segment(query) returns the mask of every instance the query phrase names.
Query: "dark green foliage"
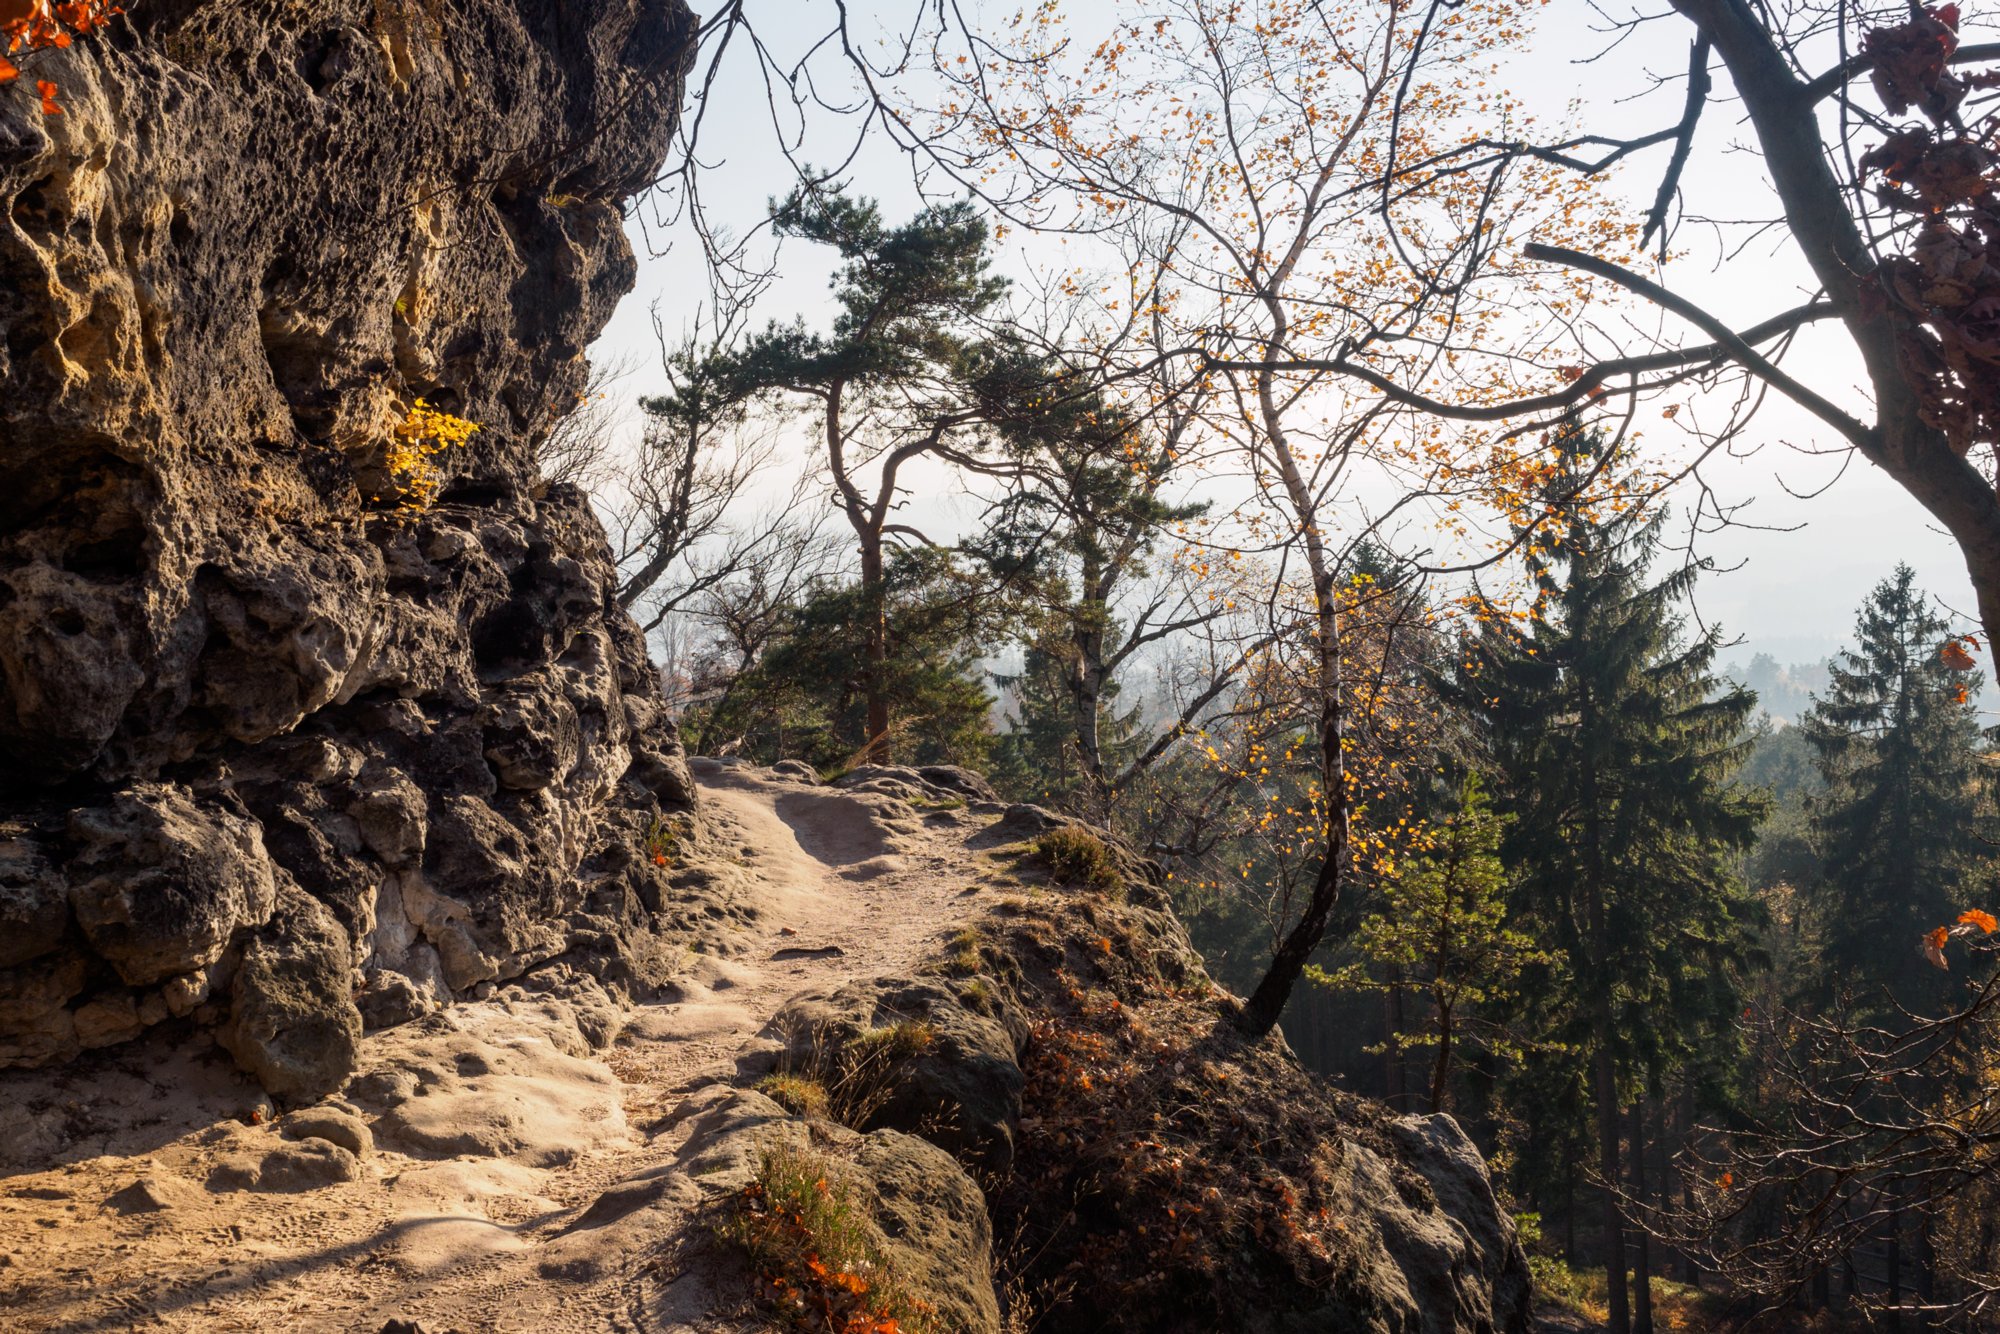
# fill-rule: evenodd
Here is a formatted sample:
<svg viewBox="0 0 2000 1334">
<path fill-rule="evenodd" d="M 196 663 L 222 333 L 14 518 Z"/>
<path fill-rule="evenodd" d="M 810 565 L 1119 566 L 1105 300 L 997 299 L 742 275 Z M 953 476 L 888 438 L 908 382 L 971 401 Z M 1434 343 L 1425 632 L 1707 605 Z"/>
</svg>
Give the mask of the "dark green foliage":
<svg viewBox="0 0 2000 1334">
<path fill-rule="evenodd" d="M 886 569 L 887 655 L 883 667 L 891 709 L 891 730 L 903 754 L 913 763 L 951 763 L 983 768 L 992 741 L 990 714 L 993 703 L 977 664 L 999 631 L 996 609 L 979 579 L 944 553 L 924 549 L 894 554 Z M 870 592 L 851 580 L 825 588 L 788 614 L 786 629 L 759 662 L 734 683 L 712 712 L 692 721 L 709 750 L 746 755 L 761 762 L 797 757 L 824 769 L 837 769 L 853 759 L 866 743 L 867 618 L 861 614 Z"/>
<path fill-rule="evenodd" d="M 1813 805 L 1813 823 L 1825 869 L 1809 900 L 1818 944 L 1821 997 L 1846 989 L 1868 1013 L 1882 1014 L 1887 1000 L 1925 1011 L 1943 1002 L 1951 981 L 1921 960 L 1917 941 L 1926 930 L 1953 920 L 1966 903 L 1965 889 L 1984 846 L 1978 836 L 1978 807 L 1984 781 L 1974 707 L 1960 698 L 1973 687 L 1973 670 L 1955 670 L 1939 656 L 1949 628 L 1929 607 L 1906 564 L 1876 588 L 1857 616 L 1854 645 L 1833 661 L 1829 686 L 1801 727 L 1828 789 Z"/>
<path fill-rule="evenodd" d="M 1007 727 L 994 741 L 991 778 L 997 789 L 1011 798 L 1079 814 L 1088 808 L 1087 788 L 1091 780 L 1079 743 L 1075 691 L 1080 663 L 1073 652 L 1073 642 L 1058 637 L 1059 631 L 1040 636 L 1025 647 L 1020 672 L 995 678 L 1011 695 Z M 1096 741 L 1107 767 L 1122 768 L 1147 740 L 1138 728 L 1138 709 L 1118 710 L 1119 683 L 1108 680 L 1102 687 L 1096 722 Z"/>
<path fill-rule="evenodd" d="M 1730 782 L 1750 750 L 1741 737 L 1755 700 L 1741 689 L 1722 689 L 1713 672 L 1716 632 L 1684 642 L 1675 609 L 1694 573 L 1686 568 L 1650 585 L 1644 581 L 1659 523 L 1623 518 L 1596 525 L 1579 518 L 1568 526 L 1557 554 L 1535 569 L 1544 609 L 1525 634 L 1497 619 L 1469 646 L 1459 692 L 1482 722 L 1494 762 L 1498 802 L 1515 819 L 1504 854 L 1520 876 L 1516 904 L 1547 946 L 1561 951 L 1580 987 L 1609 997 L 1618 1065 L 1627 1074 L 1664 1070 L 1725 1031 L 1737 1008 L 1719 966 L 1739 959 L 1757 911 L 1732 873 L 1732 860 L 1753 838 L 1764 802 Z M 1549 1018 L 1583 1040 L 1589 1022 L 1580 1005 Z M 1590 926 L 1593 894 L 1601 906 L 1601 933 Z"/>
<path fill-rule="evenodd" d="M 1022 408 L 997 417 L 1016 472 L 1013 485 L 991 514 L 978 546 L 991 567 L 1021 590 L 1029 621 L 1023 671 L 1006 682 L 1016 692 L 1016 718 L 998 777 L 1005 791 L 1105 823 L 1125 790 L 1159 754 L 1139 735 L 1137 710 L 1117 711 L 1118 673 L 1145 647 L 1198 626 L 1214 613 L 1157 599 L 1128 624 L 1113 611 L 1149 573 L 1156 544 L 1172 525 L 1205 513 L 1206 504 L 1167 504 L 1158 494 L 1172 471 L 1182 422 L 1171 416 L 1143 428 L 1077 376 L 1047 362 L 1021 361 L 1008 394 Z"/>
<path fill-rule="evenodd" d="M 1677 1072 L 1734 1068 L 1741 965 L 1750 962 L 1761 913 L 1733 874 L 1738 855 L 1751 844 L 1763 806 L 1760 798 L 1730 783 L 1749 750 L 1743 732 L 1755 700 L 1741 689 L 1725 689 L 1713 673 L 1717 634 L 1685 638 L 1675 609 L 1696 576 L 1693 566 L 1647 583 L 1660 520 L 1624 515 L 1599 521 L 1575 512 L 1532 566 L 1540 603 L 1526 630 L 1497 615 L 1464 647 L 1454 693 L 1480 722 L 1494 767 L 1497 804 L 1515 820 L 1503 856 L 1517 876 L 1514 923 L 1556 958 L 1543 977 L 1525 976 L 1519 1031 L 1578 1052 L 1576 1068 L 1530 1066 L 1502 1084 L 1507 1103 L 1536 1110 L 1523 1118 L 1522 1159 L 1547 1169 L 1573 1160 L 1583 1127 L 1562 1117 L 1565 1091 L 1586 1091 L 1595 1119 L 1595 1167 L 1601 1181 L 1621 1179 L 1623 1106 Z M 1602 1234 L 1612 1285 L 1611 1327 L 1626 1328 L 1622 1222 L 1614 1196 L 1602 1194 Z M 1596 442 L 1575 438 L 1574 467 L 1587 468 Z M 1519 1182 L 1541 1194 L 1558 1181 Z"/>
</svg>

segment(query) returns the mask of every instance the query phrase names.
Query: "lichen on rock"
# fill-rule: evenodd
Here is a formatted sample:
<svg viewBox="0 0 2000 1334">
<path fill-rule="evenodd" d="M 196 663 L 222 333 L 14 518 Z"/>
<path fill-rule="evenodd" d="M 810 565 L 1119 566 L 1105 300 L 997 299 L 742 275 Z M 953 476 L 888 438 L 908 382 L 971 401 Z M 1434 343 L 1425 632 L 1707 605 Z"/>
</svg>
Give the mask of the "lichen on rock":
<svg viewBox="0 0 2000 1334">
<path fill-rule="evenodd" d="M 274 1091 L 307 1098 L 344 1078 L 363 1019 L 405 1019 L 590 941 L 604 968 L 629 982 L 661 975 L 651 912 L 665 892 L 638 848 L 650 820 L 688 807 L 693 793 L 638 630 L 615 604 L 610 552 L 583 495 L 537 477 L 535 443 L 579 399 L 586 347 L 634 279 L 619 209 L 658 172 L 678 110 L 694 24 L 682 0 L 502 0 L 421 5 L 382 0 L 271 7 L 245 0 L 155 0 L 37 65 L 58 87 L 63 114 L 45 117 L 30 90 L 0 87 L 0 342 L 0 831 L 0 1024 L 0 1066 L 48 1063 L 177 1017 L 216 1022 L 235 1056 Z M 428 504 L 398 504 L 394 448 L 417 401 L 476 427 L 433 454 Z"/>
</svg>

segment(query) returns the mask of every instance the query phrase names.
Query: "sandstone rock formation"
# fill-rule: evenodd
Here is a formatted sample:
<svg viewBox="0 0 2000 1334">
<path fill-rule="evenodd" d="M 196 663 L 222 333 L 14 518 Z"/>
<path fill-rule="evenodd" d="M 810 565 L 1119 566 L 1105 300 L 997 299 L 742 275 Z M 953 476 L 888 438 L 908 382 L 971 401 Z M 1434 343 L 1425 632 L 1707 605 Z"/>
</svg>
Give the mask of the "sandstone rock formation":
<svg viewBox="0 0 2000 1334">
<path fill-rule="evenodd" d="M 215 1024 L 236 1059 L 278 1095 L 310 1098 L 346 1076 L 363 1022 L 394 1023 L 585 943 L 598 970 L 641 980 L 659 974 L 653 941 L 668 872 L 647 855 L 648 833 L 690 806 L 691 789 L 638 632 L 610 599 L 613 572 L 600 529 L 580 492 L 538 480 L 533 447 L 582 388 L 584 349 L 634 278 L 619 206 L 658 172 L 679 105 L 693 22 L 683 0 L 147 0 L 107 31 L 38 57 L 0 96 L 0 718 L 0 1067 L 56 1062 L 178 1016 Z M 442 455 L 435 503 L 399 510 L 385 451 L 418 398 L 481 429 Z M 60 115 L 40 111 L 34 80 L 56 83 Z"/>
</svg>

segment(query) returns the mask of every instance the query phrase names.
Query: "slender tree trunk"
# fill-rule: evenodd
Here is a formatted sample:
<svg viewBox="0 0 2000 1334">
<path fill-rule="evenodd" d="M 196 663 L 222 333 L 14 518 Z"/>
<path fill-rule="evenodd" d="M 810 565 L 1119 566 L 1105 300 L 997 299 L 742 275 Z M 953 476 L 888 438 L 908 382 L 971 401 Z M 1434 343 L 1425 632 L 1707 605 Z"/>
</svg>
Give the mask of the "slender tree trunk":
<svg viewBox="0 0 2000 1334">
<path fill-rule="evenodd" d="M 1280 944 L 1267 970 L 1236 1018 L 1239 1027 L 1252 1037 L 1263 1037 L 1275 1023 L 1297 981 L 1323 937 L 1345 884 L 1349 834 L 1349 800 L 1345 754 L 1345 695 L 1337 569 L 1320 527 L 1319 501 L 1306 482 L 1288 442 L 1275 375 L 1266 370 L 1258 374 L 1257 395 L 1264 436 L 1288 497 L 1313 583 L 1316 681 L 1312 682 L 1325 827 L 1321 859 L 1307 907 L 1295 927 Z M 1276 294 L 1297 258 L 1297 251 L 1279 266 L 1266 297 L 1276 331 L 1272 348 L 1282 346 L 1286 316 Z"/>
<path fill-rule="evenodd" d="M 1109 795 L 1100 734 L 1103 689 L 1107 674 L 1104 668 L 1107 608 L 1095 598 L 1095 591 L 1105 582 L 1102 567 L 1097 561 L 1086 556 L 1080 575 L 1080 588 L 1085 599 L 1073 628 L 1073 647 L 1077 657 L 1071 668 L 1073 727 L 1084 784 L 1085 818 L 1101 823 L 1109 823 Z"/>
<path fill-rule="evenodd" d="M 1453 1013 L 1450 1006 L 1439 1005 L 1438 1049 L 1432 1075 L 1430 1094 L 1430 1110 L 1434 1115 L 1448 1111 L 1449 1077 L 1453 1038 Z"/>
<path fill-rule="evenodd" d="M 1573 1148 L 1565 1150 L 1564 1197 L 1564 1261 L 1574 1267 L 1578 1262 L 1576 1238 L 1576 1211 L 1575 1190 L 1577 1166 Z"/>
<path fill-rule="evenodd" d="M 1387 985 L 1383 996 L 1385 1038 L 1383 1048 L 1385 1088 L 1385 1101 L 1391 1108 L 1400 1112 L 1407 1111 L 1406 1069 L 1400 1038 L 1404 1025 L 1402 971 L 1400 965 L 1391 964 L 1387 969 Z"/>
<path fill-rule="evenodd" d="M 1613 1040 L 1612 979 L 1605 899 L 1604 845 L 1594 746 L 1596 734 L 1594 700 L 1587 689 L 1580 702 L 1581 784 L 1586 943 L 1592 999 L 1593 1070 L 1602 1190 L 1603 1248 L 1607 1282 L 1608 1334 L 1631 1334 L 1622 1217 L 1616 1194 L 1621 1180 L 1619 1157 L 1620 1125 Z"/>
<path fill-rule="evenodd" d="M 878 764 L 892 763 L 893 747 L 889 733 L 890 722 L 887 680 L 888 647 L 885 564 L 880 534 L 863 534 L 861 554 L 861 571 L 867 629 L 864 688 L 867 736 L 862 753 L 863 762 Z"/>
<path fill-rule="evenodd" d="M 1695 1128 L 1693 1090 L 1690 1086 L 1683 1089 L 1681 1099 L 1680 1123 L 1681 1127 L 1680 1144 L 1684 1149 L 1691 1145 Z M 1701 1270 L 1692 1250 L 1682 1250 L 1683 1279 L 1689 1286 L 1700 1287 L 1702 1282 Z M 1681 1204 L 1689 1216 L 1694 1216 L 1695 1194 L 1693 1174 L 1684 1169 L 1680 1172 Z"/>
<path fill-rule="evenodd" d="M 1620 1128 L 1616 1092 L 1616 1078 L 1612 1052 L 1608 998 L 1600 997 L 1599 1012 L 1594 1027 L 1594 1077 L 1597 1111 L 1599 1170 L 1602 1181 L 1603 1253 L 1606 1273 L 1609 1334 L 1631 1334 L 1623 1232 L 1623 1220 L 1617 1197 L 1618 1184 L 1621 1178 L 1619 1159 Z"/>
<path fill-rule="evenodd" d="M 1633 1263 L 1632 1280 L 1634 1299 L 1632 1315 L 1633 1334 L 1653 1334 L 1650 1233 L 1642 1213 L 1635 1221 L 1633 1232 Z M 1635 1201 L 1643 1208 L 1648 1199 L 1646 1162 L 1647 1146 L 1645 1103 L 1642 1097 L 1633 1103 L 1630 1112 L 1630 1152 L 1632 1191 Z"/>
</svg>

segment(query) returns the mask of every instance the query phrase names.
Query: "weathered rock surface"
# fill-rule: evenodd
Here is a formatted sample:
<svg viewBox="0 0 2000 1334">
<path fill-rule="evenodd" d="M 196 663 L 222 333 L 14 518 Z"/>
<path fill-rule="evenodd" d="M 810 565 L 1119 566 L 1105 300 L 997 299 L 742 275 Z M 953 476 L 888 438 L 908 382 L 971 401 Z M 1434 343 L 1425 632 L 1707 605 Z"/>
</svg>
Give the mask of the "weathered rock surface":
<svg viewBox="0 0 2000 1334">
<path fill-rule="evenodd" d="M 309 1099 L 345 1077 L 363 1018 L 396 1023 L 586 943 L 603 971 L 628 983 L 660 977 L 654 913 L 670 892 L 643 849 L 652 822 L 688 809 L 692 791 L 637 630 L 615 605 L 604 537 L 582 494 L 537 478 L 535 442 L 578 399 L 585 348 L 634 277 L 618 208 L 659 170 L 680 99 L 693 22 L 682 0 L 342 0 L 288 7 L 235 0 L 149 0 L 112 27 L 38 60 L 64 111 L 45 117 L 29 78 L 0 89 L 0 416 L 0 1067 L 60 1061 L 178 1016 L 219 1023 L 229 1049 L 275 1093 Z M 385 451 L 417 398 L 480 426 L 466 444 L 442 451 L 435 503 L 400 513 Z"/>
</svg>

